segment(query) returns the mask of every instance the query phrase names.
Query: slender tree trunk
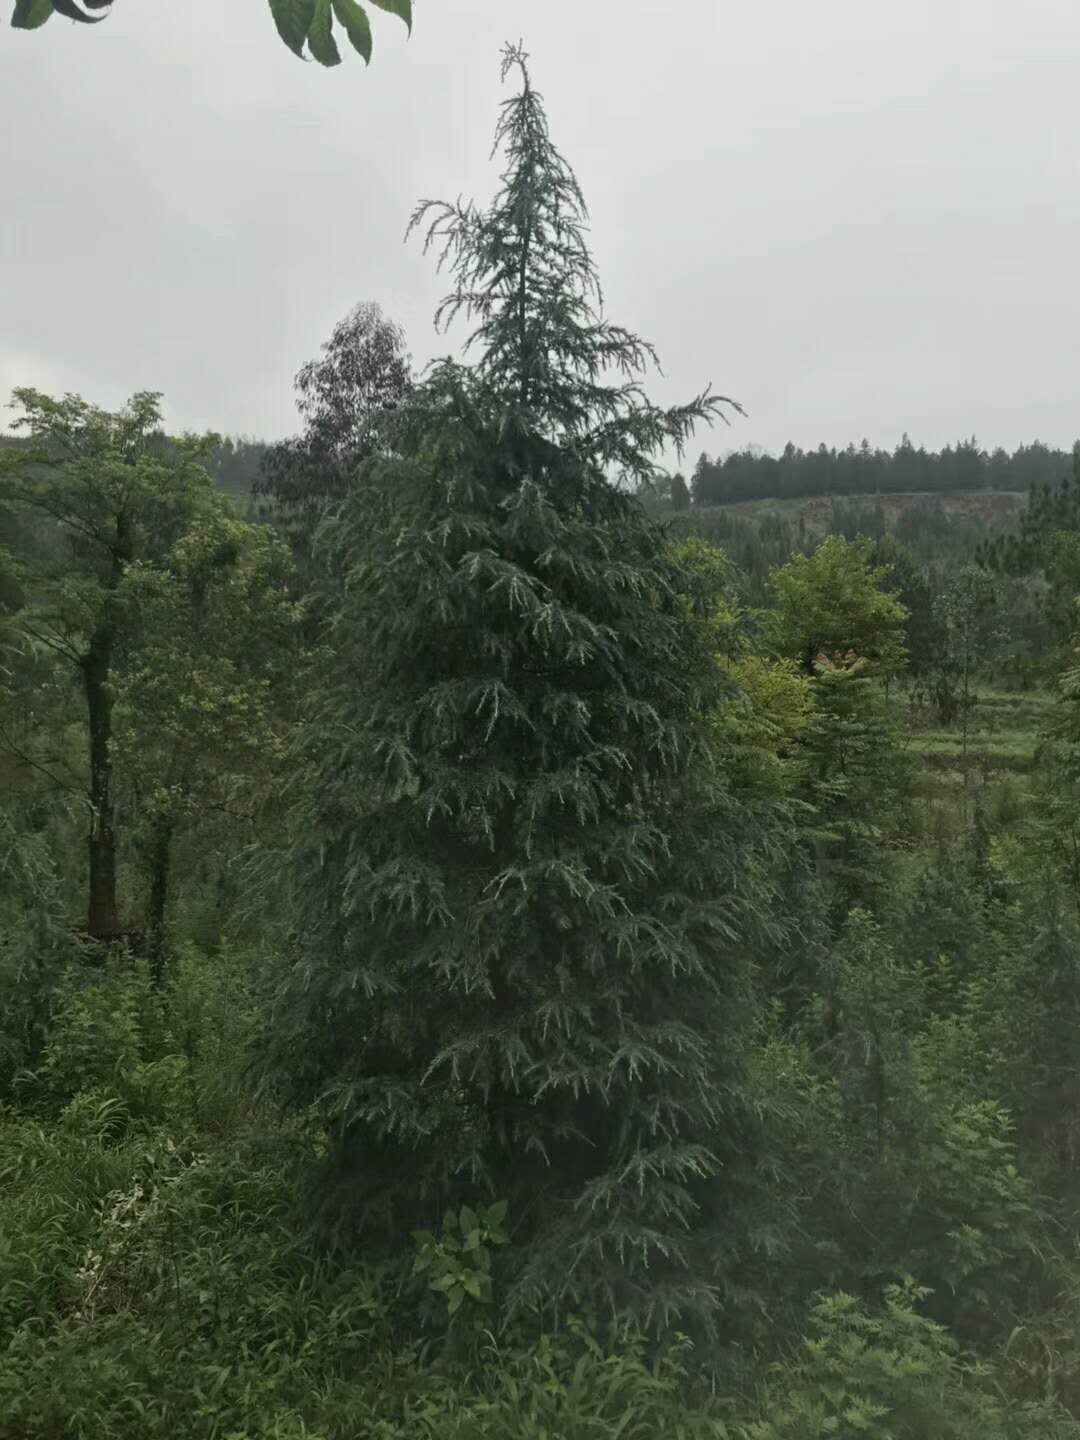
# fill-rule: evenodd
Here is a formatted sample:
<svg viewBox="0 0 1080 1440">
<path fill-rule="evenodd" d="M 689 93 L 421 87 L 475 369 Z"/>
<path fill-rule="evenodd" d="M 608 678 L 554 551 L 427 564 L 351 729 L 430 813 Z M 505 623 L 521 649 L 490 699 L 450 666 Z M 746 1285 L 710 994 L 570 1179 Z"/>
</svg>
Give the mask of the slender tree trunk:
<svg viewBox="0 0 1080 1440">
<path fill-rule="evenodd" d="M 92 938 L 107 939 L 118 934 L 121 928 L 117 898 L 117 855 L 111 748 L 113 711 L 112 666 L 118 619 L 114 599 L 132 555 L 133 538 L 130 517 L 122 512 L 117 515 L 110 573 L 104 605 L 81 665 L 87 711 L 89 742 L 89 796 L 91 815 L 88 839 L 89 881 L 87 932 Z"/>
<path fill-rule="evenodd" d="M 887 1089 L 885 1063 L 875 1035 L 875 1052 L 871 1065 L 872 1086 L 874 1095 L 875 1133 L 877 1156 L 880 1161 L 884 1155 L 885 1145 L 885 1118 L 887 1098 Z"/>
<path fill-rule="evenodd" d="M 164 974 L 165 956 L 166 924 L 171 866 L 172 845 L 175 823 L 171 816 L 160 816 L 155 824 L 149 848 L 150 889 L 148 907 L 148 935 L 151 961 L 155 979 L 159 984 Z"/>
<path fill-rule="evenodd" d="M 87 930 L 91 937 L 105 939 L 121 930 L 117 901 L 116 846 L 111 754 L 112 718 L 113 705 L 108 683 L 112 648 L 111 626 L 102 625 L 94 635 L 82 665 L 89 734 L 89 796 L 91 811 L 88 839 L 89 883 Z"/>
<path fill-rule="evenodd" d="M 964 803 L 964 825 L 968 825 L 968 815 L 970 780 L 968 757 L 969 722 L 970 710 L 970 650 L 966 630 L 963 656 L 962 717 L 962 756 Z"/>
<path fill-rule="evenodd" d="M 1074 823 L 1070 829 L 1070 875 L 1074 896 L 1074 905 L 1077 911 L 1078 920 L 1080 917 L 1080 843 L 1078 839 L 1077 828 Z"/>
</svg>

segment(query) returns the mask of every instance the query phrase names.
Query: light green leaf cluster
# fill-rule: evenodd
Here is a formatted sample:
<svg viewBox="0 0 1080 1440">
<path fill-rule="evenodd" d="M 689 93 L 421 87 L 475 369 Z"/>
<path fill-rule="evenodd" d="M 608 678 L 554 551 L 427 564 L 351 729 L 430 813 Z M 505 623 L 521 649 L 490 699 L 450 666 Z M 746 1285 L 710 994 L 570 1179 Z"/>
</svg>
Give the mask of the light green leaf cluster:
<svg viewBox="0 0 1080 1440">
<path fill-rule="evenodd" d="M 210 809 L 249 816 L 286 754 L 288 716 L 302 661 L 297 639 L 303 611 L 288 591 L 291 562 L 285 544 L 269 529 L 238 520 L 223 499 L 201 515 L 158 562 L 133 565 L 126 571 L 120 595 L 131 625 L 128 656 L 116 690 L 115 753 L 128 781 L 150 798 L 154 813 L 198 814 Z"/>
<path fill-rule="evenodd" d="M 811 555 L 798 555 L 771 573 L 769 583 L 776 604 L 769 621 L 771 641 L 777 652 L 804 665 L 809 673 L 821 653 L 830 656 L 852 652 L 873 662 L 886 675 L 899 670 L 905 659 L 903 636 L 907 612 L 897 599 L 884 588 L 888 580 L 888 568 L 871 566 L 865 545 L 834 535 L 824 539 Z"/>
<path fill-rule="evenodd" d="M 497 1202 L 493 1205 L 474 1210 L 466 1204 L 445 1216 L 440 1238 L 428 1231 L 415 1231 L 412 1238 L 417 1248 L 413 1269 L 414 1276 L 425 1275 L 431 1290 L 446 1300 L 448 1316 L 453 1317 L 468 1297 L 477 1303 L 489 1305 L 493 1298 L 491 1275 L 491 1248 L 509 1244 L 503 1225 L 508 1208 L 506 1202 Z"/>
</svg>

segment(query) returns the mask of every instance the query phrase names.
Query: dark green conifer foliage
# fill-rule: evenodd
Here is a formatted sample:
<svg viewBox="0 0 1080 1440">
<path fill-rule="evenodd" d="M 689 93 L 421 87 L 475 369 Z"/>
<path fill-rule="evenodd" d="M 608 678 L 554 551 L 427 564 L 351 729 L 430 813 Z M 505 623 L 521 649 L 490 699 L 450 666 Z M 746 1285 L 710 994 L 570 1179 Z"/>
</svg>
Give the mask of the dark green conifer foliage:
<svg viewBox="0 0 1080 1440">
<path fill-rule="evenodd" d="M 602 318 L 578 183 L 549 138 L 544 108 L 519 51 L 508 50 L 503 71 L 518 70 L 523 88 L 505 104 L 496 137 L 507 158 L 502 187 L 491 207 L 424 205 L 416 214 L 455 275 L 442 315 L 471 317 L 476 364 L 437 363 L 405 412 L 394 457 L 369 460 L 361 487 L 323 534 L 346 577 L 331 630 L 332 655 L 306 737 L 314 778 L 293 857 L 298 925 L 294 963 L 279 988 L 266 1070 L 298 1104 L 318 1100 L 335 1136 L 336 1203 L 368 1238 L 432 1224 L 446 1205 L 506 1199 L 512 1244 L 502 1274 L 511 1306 L 614 1305 L 653 1319 L 711 1313 L 735 1267 L 732 1215 L 754 1129 L 740 1063 L 754 1018 L 748 935 L 765 908 L 752 828 L 712 778 L 702 718 L 723 696 L 721 676 L 678 596 L 684 581 L 631 489 L 652 480 L 652 454 L 720 410 L 707 393 L 674 410 L 654 407 L 638 384 L 651 347 Z"/>
<path fill-rule="evenodd" d="M 1072 607 L 1080 582 L 1080 444 L 1079 440 L 1073 447 L 1071 473 L 1061 475 L 1055 483 L 1043 482 L 1034 484 L 1016 531 L 999 535 L 980 547 L 979 558 L 983 564 L 1000 573 L 1015 575 L 1041 574 L 1049 590 L 1041 600 L 1046 619 L 1051 621 L 1060 642 L 1071 632 L 1074 618 Z"/>
<path fill-rule="evenodd" d="M 682 473 L 678 471 L 671 479 L 671 502 L 674 509 L 678 512 L 683 512 L 689 510 L 691 503 L 691 497 L 690 490 Z"/>
</svg>

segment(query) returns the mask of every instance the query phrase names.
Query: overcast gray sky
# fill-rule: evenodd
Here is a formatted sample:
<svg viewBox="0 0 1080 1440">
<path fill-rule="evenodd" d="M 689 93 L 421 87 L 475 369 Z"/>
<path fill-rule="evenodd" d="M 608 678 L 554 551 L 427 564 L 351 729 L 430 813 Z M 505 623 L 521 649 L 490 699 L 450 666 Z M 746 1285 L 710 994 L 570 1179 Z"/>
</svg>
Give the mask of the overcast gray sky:
<svg viewBox="0 0 1080 1440">
<path fill-rule="evenodd" d="M 654 340 L 665 363 L 656 398 L 680 398 L 707 382 L 742 401 L 750 414 L 730 431 L 697 438 L 711 452 L 736 444 L 895 443 L 902 431 L 933 447 L 972 432 L 987 446 L 1040 438 L 1064 446 L 1080 433 L 1080 6 L 1073 0 L 766 0 L 740 4 L 709 0 L 417 0 L 413 39 L 394 18 L 374 11 L 376 58 L 368 71 L 355 55 L 333 73 L 295 60 L 278 41 L 264 0 L 116 0 L 116 13 L 98 28 L 77 27 L 57 17 L 35 34 L 0 30 L 0 395 L 19 383 L 77 392 L 110 406 L 137 388 L 162 389 L 172 425 L 271 436 L 293 429 L 292 376 L 356 300 L 373 299 L 404 326 L 418 360 L 449 348 L 432 333 L 431 312 L 444 287 L 417 243 L 401 244 L 407 216 L 419 196 L 490 195 L 494 173 L 487 156 L 500 93 L 497 55 L 505 38 L 525 39 L 558 142 L 577 170 L 591 208 L 594 247 L 612 316 Z"/>
</svg>

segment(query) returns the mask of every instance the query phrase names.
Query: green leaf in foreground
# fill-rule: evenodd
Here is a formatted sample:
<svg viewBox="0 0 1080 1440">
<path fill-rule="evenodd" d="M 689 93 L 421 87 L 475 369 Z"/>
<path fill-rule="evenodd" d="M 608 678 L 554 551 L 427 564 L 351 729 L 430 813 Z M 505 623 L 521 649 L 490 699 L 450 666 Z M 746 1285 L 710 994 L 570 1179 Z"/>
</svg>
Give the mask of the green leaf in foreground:
<svg viewBox="0 0 1080 1440">
<path fill-rule="evenodd" d="M 303 57 L 304 45 L 315 22 L 316 10 L 315 0 L 270 0 L 270 6 L 273 18 L 279 34 L 286 45 L 299 57 Z"/>
<path fill-rule="evenodd" d="M 372 55 L 372 32 L 366 13 L 355 0 L 333 0 L 334 15 L 344 27 L 355 50 L 369 63 Z"/>
<path fill-rule="evenodd" d="M 373 48 L 372 27 L 365 8 L 356 0 L 268 0 L 272 17 L 281 39 L 297 57 L 304 59 L 309 56 L 325 67 L 339 66 L 342 58 L 334 31 L 335 19 L 344 29 L 353 48 L 370 64 Z M 40 28 L 54 13 L 85 24 L 98 24 L 111 9 L 114 0 L 14 0 L 12 28 L 28 30 Z M 379 9 L 400 18 L 412 33 L 412 0 L 371 0 Z"/>
<path fill-rule="evenodd" d="M 97 24 L 106 18 L 105 15 L 92 15 L 85 12 L 88 10 L 108 10 L 113 0 L 82 0 L 83 8 L 73 0 L 52 0 L 52 8 L 54 12 L 77 23 L 84 24 Z"/>
<path fill-rule="evenodd" d="M 315 14 L 307 36 L 308 45 L 313 58 L 324 66 L 335 66 L 341 63 L 341 56 L 332 32 L 333 19 L 332 15 L 331 0 L 316 0 Z"/>
<path fill-rule="evenodd" d="M 53 13 L 53 0 L 16 0 L 11 24 L 13 28 L 32 30 L 44 25 Z"/>
<path fill-rule="evenodd" d="M 400 17 L 405 23 L 411 34 L 412 22 L 412 0 L 370 0 L 376 7 Z"/>
</svg>

